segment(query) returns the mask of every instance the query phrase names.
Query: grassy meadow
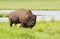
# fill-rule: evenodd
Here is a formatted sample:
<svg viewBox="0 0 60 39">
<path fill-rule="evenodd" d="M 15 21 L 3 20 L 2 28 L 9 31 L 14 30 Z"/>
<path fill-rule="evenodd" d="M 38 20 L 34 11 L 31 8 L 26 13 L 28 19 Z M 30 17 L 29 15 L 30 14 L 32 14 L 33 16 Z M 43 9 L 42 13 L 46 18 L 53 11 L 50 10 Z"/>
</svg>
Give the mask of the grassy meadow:
<svg viewBox="0 0 60 39">
<path fill-rule="evenodd" d="M 60 39 L 60 20 L 58 21 L 52 20 L 48 22 L 42 21 L 37 22 L 36 24 L 32 29 L 28 28 L 20 28 L 20 24 L 17 24 L 15 27 L 14 23 L 12 29 L 9 24 L 9 22 L 0 22 L 0 39 Z M 11 10 L 23 8 L 26 8 L 34 10 L 60 10 L 60 0 L 0 0 L 0 10 L 9 10 L 10 9 Z M 1 14 L 0 12 L 0 17 L 3 16 L 1 17 L 6 17 L 10 14 Z"/>
<path fill-rule="evenodd" d="M 9 25 L 9 22 L 0 22 L 0 39 L 60 39 L 60 21 L 52 21 L 48 22 L 42 21 L 38 21 L 40 22 L 37 22 L 35 26 L 31 29 L 29 28 L 20 28 L 20 24 L 17 24 L 15 27 L 14 23 L 12 29 Z"/>
<path fill-rule="evenodd" d="M 6 2 L 8 1 L 4 2 L 0 2 L 0 9 L 15 9 L 26 8 L 34 10 L 60 10 L 60 1 L 45 1 L 33 2 L 17 2 L 13 1 L 15 2 L 11 1 Z"/>
<path fill-rule="evenodd" d="M 0 13 L 0 17 L 8 17 L 9 15 L 9 13 Z"/>
</svg>

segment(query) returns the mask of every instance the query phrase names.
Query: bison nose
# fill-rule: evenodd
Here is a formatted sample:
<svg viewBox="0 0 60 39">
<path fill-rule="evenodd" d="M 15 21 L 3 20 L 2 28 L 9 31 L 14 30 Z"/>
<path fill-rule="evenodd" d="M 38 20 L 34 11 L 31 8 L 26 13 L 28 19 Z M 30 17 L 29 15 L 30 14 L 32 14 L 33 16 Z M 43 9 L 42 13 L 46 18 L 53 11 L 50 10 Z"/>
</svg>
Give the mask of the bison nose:
<svg viewBox="0 0 60 39">
<path fill-rule="evenodd" d="M 35 22 L 32 22 L 32 24 L 35 24 Z"/>
<path fill-rule="evenodd" d="M 31 23 L 34 25 L 36 23 Z"/>
<path fill-rule="evenodd" d="M 35 24 L 34 22 L 33 24 Z"/>
</svg>

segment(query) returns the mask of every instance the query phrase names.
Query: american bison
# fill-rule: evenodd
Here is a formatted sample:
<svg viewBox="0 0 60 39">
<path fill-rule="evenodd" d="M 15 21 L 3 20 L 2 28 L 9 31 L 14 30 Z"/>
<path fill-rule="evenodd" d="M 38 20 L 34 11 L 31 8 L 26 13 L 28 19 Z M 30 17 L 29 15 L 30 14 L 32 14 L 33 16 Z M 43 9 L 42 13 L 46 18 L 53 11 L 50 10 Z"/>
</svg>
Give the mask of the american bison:
<svg viewBox="0 0 60 39">
<path fill-rule="evenodd" d="M 33 15 L 30 9 L 20 9 L 15 11 L 14 11 L 10 13 L 9 17 L 10 27 L 12 27 L 12 24 L 15 23 L 15 25 L 19 23 L 22 25 L 19 27 L 31 28 L 34 26 L 35 26 L 36 22 L 36 15 Z"/>
</svg>

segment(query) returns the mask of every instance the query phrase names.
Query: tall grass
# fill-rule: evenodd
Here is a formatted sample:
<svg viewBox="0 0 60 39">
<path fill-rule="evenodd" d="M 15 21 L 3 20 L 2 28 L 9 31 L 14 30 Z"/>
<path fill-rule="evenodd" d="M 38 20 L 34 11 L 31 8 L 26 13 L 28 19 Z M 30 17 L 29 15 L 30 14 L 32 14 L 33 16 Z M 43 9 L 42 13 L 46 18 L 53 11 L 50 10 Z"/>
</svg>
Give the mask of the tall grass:
<svg viewBox="0 0 60 39">
<path fill-rule="evenodd" d="M 4 24 L 4 22 L 0 23 L 0 39 L 3 39 L 1 38 L 6 39 L 60 39 L 60 21 L 55 21 L 53 22 L 49 21 L 51 22 L 42 21 L 44 22 L 41 21 L 39 22 L 36 23 L 36 24 L 32 29 L 28 28 L 20 28 L 20 24 L 17 24 L 16 27 L 13 23 L 13 27 L 11 27 L 9 26 L 9 22 L 5 22 Z"/>
</svg>

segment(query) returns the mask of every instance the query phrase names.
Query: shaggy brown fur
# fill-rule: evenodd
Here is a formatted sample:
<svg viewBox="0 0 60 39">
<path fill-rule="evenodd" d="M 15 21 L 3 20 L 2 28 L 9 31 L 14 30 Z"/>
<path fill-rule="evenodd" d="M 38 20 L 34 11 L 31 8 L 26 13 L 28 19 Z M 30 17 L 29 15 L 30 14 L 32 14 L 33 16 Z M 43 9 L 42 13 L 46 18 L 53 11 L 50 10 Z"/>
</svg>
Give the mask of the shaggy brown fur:
<svg viewBox="0 0 60 39">
<path fill-rule="evenodd" d="M 19 23 L 22 25 L 19 27 L 26 27 L 26 28 L 30 27 L 31 28 L 35 25 L 36 21 L 36 15 L 33 15 L 31 11 L 32 10 L 26 9 L 20 9 L 18 10 L 17 10 L 13 12 L 9 15 L 9 19 L 10 25 L 12 28 L 12 24 L 15 23 L 15 25 Z"/>
</svg>

